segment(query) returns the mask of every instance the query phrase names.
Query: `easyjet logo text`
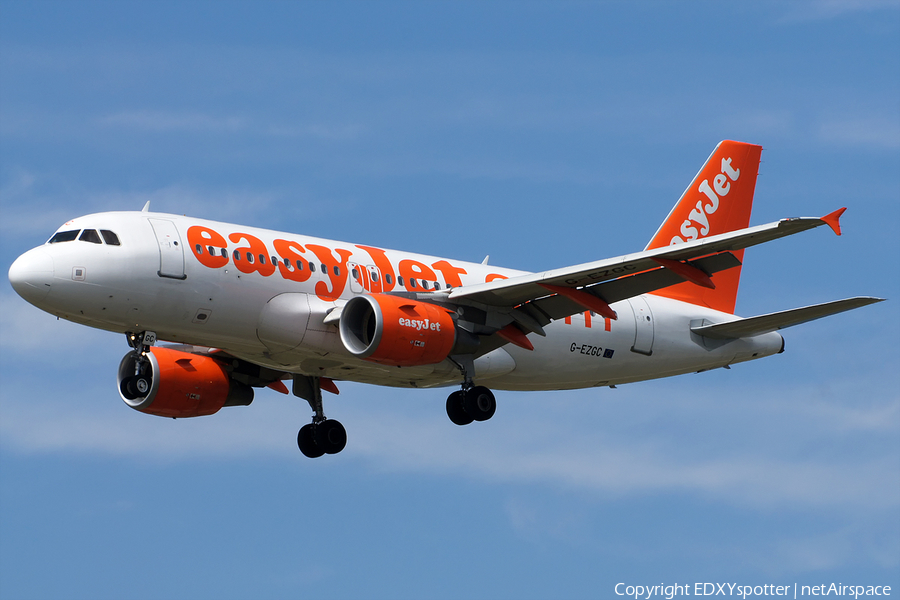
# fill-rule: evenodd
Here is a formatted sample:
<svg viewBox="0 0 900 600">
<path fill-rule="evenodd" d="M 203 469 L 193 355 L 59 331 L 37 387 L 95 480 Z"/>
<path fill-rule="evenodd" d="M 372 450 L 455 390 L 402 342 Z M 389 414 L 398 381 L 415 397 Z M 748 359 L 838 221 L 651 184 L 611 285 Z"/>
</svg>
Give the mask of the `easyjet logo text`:
<svg viewBox="0 0 900 600">
<path fill-rule="evenodd" d="M 699 184 L 697 191 L 706 196 L 698 201 L 680 227 L 680 235 L 676 235 L 671 238 L 670 245 L 687 242 L 704 237 L 710 233 L 710 221 L 709 217 L 718 211 L 723 198 L 731 191 L 732 183 L 739 179 L 741 171 L 732 167 L 732 158 L 722 158 L 721 163 L 721 172 L 714 177 L 711 185 L 708 177 Z"/>
<path fill-rule="evenodd" d="M 429 319 L 421 320 L 404 318 L 400 317 L 398 321 L 400 326 L 413 328 L 419 331 L 425 330 L 426 331 L 441 331 L 440 323 L 430 321 Z"/>
<path fill-rule="evenodd" d="M 271 242 L 271 248 L 260 238 L 248 233 L 234 232 L 226 236 L 208 227 L 196 225 L 187 230 L 188 245 L 196 260 L 205 267 L 219 269 L 231 265 L 243 274 L 256 274 L 266 278 L 276 276 L 288 281 L 306 282 L 315 276 L 314 293 L 323 300 L 333 300 L 341 296 L 350 284 L 372 293 L 385 293 L 398 288 L 413 292 L 433 291 L 439 286 L 447 288 L 463 286 L 461 276 L 468 274 L 466 270 L 445 260 L 438 260 L 429 265 L 413 259 L 403 258 L 394 262 L 382 248 L 356 245 L 354 250 L 343 248 L 334 248 L 312 243 L 302 244 L 293 240 L 276 239 Z M 485 276 L 486 281 L 506 277 L 500 274 L 492 273 Z M 360 257 L 360 250 L 366 254 Z"/>
</svg>

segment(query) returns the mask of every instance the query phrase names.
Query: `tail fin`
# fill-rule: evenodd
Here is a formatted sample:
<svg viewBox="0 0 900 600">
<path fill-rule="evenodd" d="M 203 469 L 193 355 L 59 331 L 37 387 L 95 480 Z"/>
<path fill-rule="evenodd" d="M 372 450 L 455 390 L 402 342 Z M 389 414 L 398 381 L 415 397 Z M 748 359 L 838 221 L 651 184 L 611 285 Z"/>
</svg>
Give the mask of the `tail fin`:
<svg viewBox="0 0 900 600">
<path fill-rule="evenodd" d="M 762 147 L 736 141 L 724 141 L 719 144 L 691 183 L 647 246 L 648 250 L 732 231 L 748 227 L 759 166 Z M 654 294 L 708 307 L 733 314 L 739 285 L 741 266 L 714 274 L 712 280 L 716 289 L 710 289 L 686 282 L 658 290 Z M 740 261 L 743 257 L 743 250 L 733 252 Z"/>
</svg>

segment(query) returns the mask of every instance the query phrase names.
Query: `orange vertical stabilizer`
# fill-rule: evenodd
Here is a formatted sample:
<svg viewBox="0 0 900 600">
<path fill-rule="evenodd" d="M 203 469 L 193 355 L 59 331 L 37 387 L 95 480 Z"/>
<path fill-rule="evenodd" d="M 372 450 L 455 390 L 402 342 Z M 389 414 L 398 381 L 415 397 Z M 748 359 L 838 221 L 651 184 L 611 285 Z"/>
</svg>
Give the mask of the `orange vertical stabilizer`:
<svg viewBox="0 0 900 600">
<path fill-rule="evenodd" d="M 748 227 L 762 150 L 761 146 L 732 141 L 723 141 L 717 147 L 688 187 L 645 249 L 654 249 L 707 237 Z M 735 306 L 741 270 L 739 266 L 712 275 L 713 289 L 688 281 L 653 292 L 653 294 L 704 306 L 733 314 Z M 740 261 L 743 256 L 743 250 L 733 252 Z"/>
</svg>

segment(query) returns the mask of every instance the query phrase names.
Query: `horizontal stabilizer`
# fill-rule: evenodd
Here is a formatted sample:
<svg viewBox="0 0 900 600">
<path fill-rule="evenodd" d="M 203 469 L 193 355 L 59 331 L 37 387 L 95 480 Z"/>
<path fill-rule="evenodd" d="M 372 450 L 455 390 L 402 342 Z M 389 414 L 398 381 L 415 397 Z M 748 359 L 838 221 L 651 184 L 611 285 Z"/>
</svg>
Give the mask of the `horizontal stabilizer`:
<svg viewBox="0 0 900 600">
<path fill-rule="evenodd" d="M 856 297 L 799 308 L 717 324 L 701 326 L 691 328 L 692 332 L 708 338 L 719 339 L 735 339 L 759 335 L 864 306 L 882 301 L 882 298 L 868 297 Z"/>
</svg>

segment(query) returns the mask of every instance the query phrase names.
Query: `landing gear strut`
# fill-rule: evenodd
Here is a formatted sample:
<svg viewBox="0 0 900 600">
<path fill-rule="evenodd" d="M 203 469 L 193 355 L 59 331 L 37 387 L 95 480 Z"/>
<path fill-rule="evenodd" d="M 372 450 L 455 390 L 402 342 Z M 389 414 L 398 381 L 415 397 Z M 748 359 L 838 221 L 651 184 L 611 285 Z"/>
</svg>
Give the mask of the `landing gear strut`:
<svg viewBox="0 0 900 600">
<path fill-rule="evenodd" d="M 293 384 L 293 394 L 308 401 L 314 413 L 311 423 L 305 425 L 299 430 L 297 440 L 300 451 L 309 458 L 318 458 L 325 454 L 336 454 L 343 450 L 346 445 L 347 439 L 346 431 L 339 421 L 325 418 L 321 393 L 320 378 L 310 376 L 294 375 Z"/>
<path fill-rule="evenodd" d="M 475 421 L 485 421 L 491 418 L 496 410 L 496 401 L 492 392 L 484 386 L 475 386 L 472 377 L 474 373 L 474 363 L 470 357 L 453 357 L 454 362 L 458 365 L 463 375 L 464 382 L 461 390 L 451 393 L 447 399 L 446 408 L 448 416 L 453 423 L 460 426 L 469 424 Z"/>
</svg>

